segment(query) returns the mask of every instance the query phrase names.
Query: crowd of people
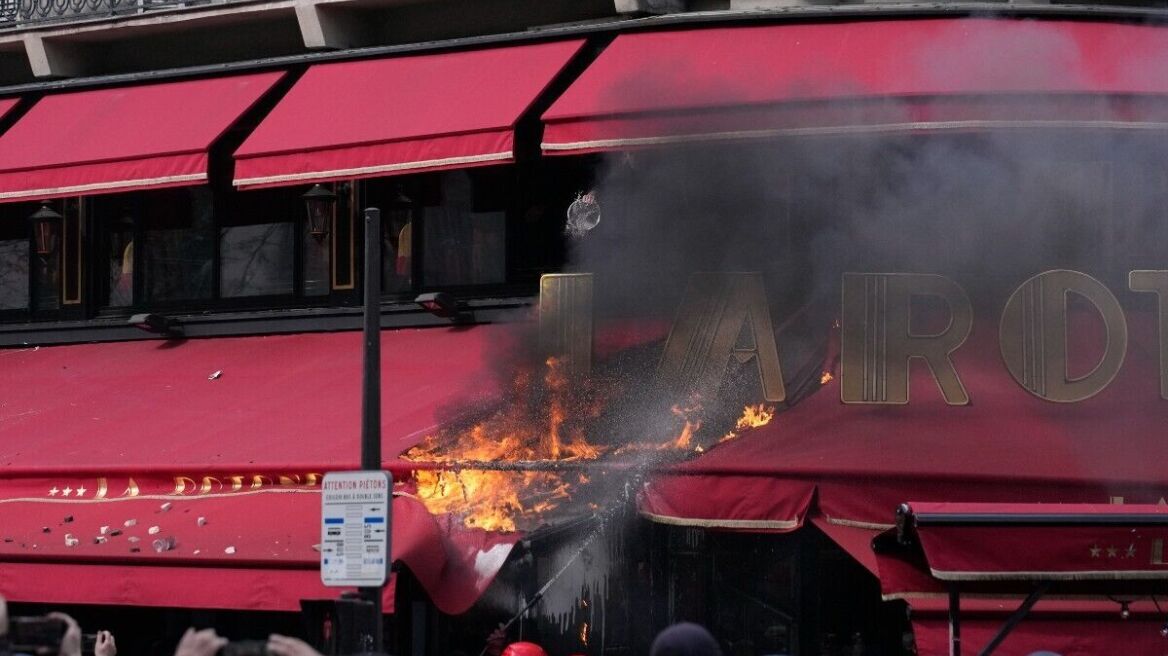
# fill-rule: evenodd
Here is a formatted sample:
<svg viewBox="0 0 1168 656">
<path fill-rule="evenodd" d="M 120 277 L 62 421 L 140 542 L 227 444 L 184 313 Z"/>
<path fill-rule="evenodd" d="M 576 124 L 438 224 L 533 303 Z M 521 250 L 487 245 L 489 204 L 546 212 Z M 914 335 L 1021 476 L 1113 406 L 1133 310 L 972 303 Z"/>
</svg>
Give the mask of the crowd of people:
<svg viewBox="0 0 1168 656">
<path fill-rule="evenodd" d="M 670 627 L 660 633 L 653 642 L 649 656 L 722 656 L 717 642 L 707 630 L 697 624 L 681 623 Z M 182 636 L 175 650 L 175 656 L 219 656 L 229 644 L 228 639 L 218 635 L 214 629 L 197 630 L 191 627 Z M 51 613 L 45 617 L 57 620 L 64 625 L 64 632 L 60 638 L 57 656 L 91 656 L 83 653 L 81 628 L 73 618 L 63 613 Z M 271 656 L 322 656 L 313 646 L 297 638 L 274 634 L 267 639 L 263 652 Z M 0 656 L 23 656 L 14 650 L 10 638 L 10 620 L 5 599 L 0 595 Z M 501 656 L 550 656 L 537 643 L 521 641 L 511 643 L 502 649 Z M 92 656 L 117 656 L 116 639 L 109 631 L 101 630 L 96 633 L 92 650 Z"/>
<path fill-rule="evenodd" d="M 716 639 L 701 625 L 690 623 L 679 623 L 668 627 L 657 635 L 649 649 L 649 656 L 722 656 L 722 651 Z M 191 627 L 182 636 L 174 652 L 175 656 L 217 656 L 230 653 L 228 639 L 218 635 L 214 629 L 197 630 Z M 306 642 L 293 637 L 272 634 L 260 650 L 267 656 L 323 656 Z M 45 617 L 57 620 L 66 627 L 60 638 L 56 656 L 90 656 L 83 653 L 81 628 L 74 619 L 64 613 L 51 613 Z M 483 653 L 501 656 L 550 656 L 541 646 L 533 642 L 522 641 L 509 643 L 499 651 L 488 644 Z M 16 651 L 10 640 L 10 620 L 5 599 L 0 595 L 0 656 L 26 656 L 22 652 Z M 118 656 L 115 637 L 108 630 L 95 633 L 91 656 Z M 1060 656 L 1055 652 L 1037 651 L 1028 656 Z"/>
</svg>

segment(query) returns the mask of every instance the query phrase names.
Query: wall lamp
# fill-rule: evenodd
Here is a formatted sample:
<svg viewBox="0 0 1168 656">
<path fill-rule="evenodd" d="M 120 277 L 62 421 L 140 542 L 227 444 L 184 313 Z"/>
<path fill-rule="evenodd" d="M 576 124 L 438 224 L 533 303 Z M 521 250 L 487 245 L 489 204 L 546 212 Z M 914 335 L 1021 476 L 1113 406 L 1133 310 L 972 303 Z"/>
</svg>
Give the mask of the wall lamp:
<svg viewBox="0 0 1168 656">
<path fill-rule="evenodd" d="M 417 304 L 430 313 L 437 317 L 449 319 L 456 323 L 468 323 L 474 320 L 473 313 L 466 311 L 452 295 L 444 292 L 431 292 L 419 295 L 415 300 Z"/>
<path fill-rule="evenodd" d="M 305 204 L 309 232 L 318 242 L 322 242 L 328 234 L 332 217 L 339 197 L 334 193 L 320 184 L 315 184 L 301 197 Z"/>
<path fill-rule="evenodd" d="M 42 201 L 41 207 L 29 217 L 34 232 L 36 253 L 41 256 L 49 256 L 55 249 L 56 244 L 55 235 L 57 227 L 63 220 L 63 216 L 51 207 L 50 201 Z"/>
<path fill-rule="evenodd" d="M 162 335 L 168 337 L 182 335 L 182 330 L 177 320 L 163 315 L 148 313 L 132 315 L 128 321 L 130 325 L 138 328 L 143 331 Z"/>
</svg>

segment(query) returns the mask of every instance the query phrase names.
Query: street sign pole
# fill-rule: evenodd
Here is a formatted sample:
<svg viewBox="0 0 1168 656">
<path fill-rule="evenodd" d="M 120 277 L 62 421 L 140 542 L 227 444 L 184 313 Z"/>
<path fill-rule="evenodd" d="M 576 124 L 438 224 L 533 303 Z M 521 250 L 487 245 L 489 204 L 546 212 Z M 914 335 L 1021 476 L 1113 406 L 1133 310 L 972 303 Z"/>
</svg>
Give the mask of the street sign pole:
<svg viewBox="0 0 1168 656">
<path fill-rule="evenodd" d="M 365 234 L 364 317 L 364 348 L 361 459 L 362 470 L 381 471 L 380 344 L 380 319 L 382 262 L 381 239 L 381 217 L 379 208 L 366 208 L 364 212 Z M 382 600 L 382 587 L 361 587 L 361 596 L 373 604 L 376 619 L 374 641 L 374 652 L 384 652 Z M 387 546 L 385 568 L 389 568 L 391 556 Z M 387 538 L 392 534 L 391 521 L 386 524 Z M 391 511 L 387 505 L 387 517 L 392 518 Z"/>
</svg>

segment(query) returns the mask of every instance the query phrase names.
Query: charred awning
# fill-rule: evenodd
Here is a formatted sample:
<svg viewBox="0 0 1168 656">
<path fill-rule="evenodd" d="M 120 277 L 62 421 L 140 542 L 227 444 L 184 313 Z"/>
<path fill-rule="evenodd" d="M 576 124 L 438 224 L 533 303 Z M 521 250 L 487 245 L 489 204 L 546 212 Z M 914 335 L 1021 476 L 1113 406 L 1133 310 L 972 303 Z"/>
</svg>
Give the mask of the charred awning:
<svg viewBox="0 0 1168 656">
<path fill-rule="evenodd" d="M 283 73 L 262 73 L 249 75 L 54 94 L 42 98 L 0 138 L 0 201 L 57 197 L 204 184 L 208 178 L 208 151 L 215 142 L 282 77 Z"/>
<path fill-rule="evenodd" d="M 236 153 L 235 184 L 240 187 L 275 186 L 512 162 L 514 129 L 521 115 L 582 46 L 582 39 L 561 42 L 318 65 L 311 67 Z"/>
<path fill-rule="evenodd" d="M 544 153 L 567 154 L 683 142 L 725 141 L 771 137 L 954 130 L 1069 128 L 1166 129 L 1168 113 L 1163 96 L 1168 90 L 1168 77 L 1148 63 L 1168 55 L 1163 28 L 1119 23 L 945 18 L 815 23 L 661 31 L 621 34 L 545 114 Z"/>
<path fill-rule="evenodd" d="M 0 592 L 15 601 L 295 610 L 301 598 L 333 597 L 319 579 L 320 481 L 324 472 L 359 468 L 361 339 L 359 332 L 197 340 L 147 341 L 10 350 L 2 354 L 6 380 L 22 382 L 6 386 L 0 421 Z M 383 332 L 383 452 L 388 461 L 416 443 L 449 413 L 458 411 L 468 389 L 483 399 L 482 353 L 486 344 L 501 338 L 497 328 Z M 431 515 L 406 489 L 394 490 L 393 557 L 414 573 L 437 607 L 456 614 L 469 608 L 497 574 L 519 535 L 469 529 L 451 518 Z"/>
</svg>

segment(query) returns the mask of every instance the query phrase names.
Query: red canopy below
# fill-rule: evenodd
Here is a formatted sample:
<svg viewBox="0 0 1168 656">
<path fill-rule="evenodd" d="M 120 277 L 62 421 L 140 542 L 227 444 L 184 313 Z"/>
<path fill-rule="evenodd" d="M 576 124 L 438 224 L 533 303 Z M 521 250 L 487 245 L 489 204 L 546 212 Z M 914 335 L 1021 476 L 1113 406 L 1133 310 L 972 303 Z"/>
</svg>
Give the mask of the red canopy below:
<svg viewBox="0 0 1168 656">
<path fill-rule="evenodd" d="M 510 162 L 513 158 L 514 127 L 519 118 L 583 44 L 582 39 L 561 42 L 318 65 L 311 67 L 237 151 L 235 185 L 242 187 L 273 186 Z"/>
<path fill-rule="evenodd" d="M 327 471 L 359 468 L 362 339 L 359 332 L 203 340 L 155 341 L 0 350 L 5 392 L 0 418 L 0 593 L 16 601 L 122 604 L 296 611 L 299 599 L 336 595 L 320 585 L 316 545 L 320 540 L 320 477 Z M 392 461 L 440 422 L 466 410 L 467 403 L 492 401 L 493 392 L 484 362 L 484 347 L 507 340 L 502 327 L 477 327 L 470 330 L 404 330 L 383 332 L 383 455 Z M 440 610 L 456 614 L 469 608 L 497 574 L 518 536 L 465 529 L 447 517 L 432 517 L 416 499 L 398 495 L 394 504 L 392 555 L 415 574 Z M 175 548 L 155 553 L 154 539 L 174 537 Z"/>
<path fill-rule="evenodd" d="M 1120 617 L 1118 604 L 1108 601 L 1073 601 L 1054 599 L 1043 599 L 1037 603 L 1028 616 L 1018 624 L 993 652 L 994 656 L 1029 656 L 1035 652 L 1050 651 L 1063 656 L 1099 656 L 1105 654 L 1157 654 L 1163 652 L 1165 639 L 1159 632 L 1165 620 L 1150 601 L 1130 603 L 1131 616 L 1126 621 Z M 961 619 L 962 653 L 975 654 L 988 644 L 1007 617 L 1019 604 L 1019 599 L 989 600 L 963 600 Z M 940 599 L 912 601 L 911 619 L 918 656 L 949 656 L 949 630 L 946 604 Z"/>
<path fill-rule="evenodd" d="M 545 114 L 544 152 L 551 154 L 576 153 L 673 142 L 753 138 L 788 135 L 867 133 L 890 131 L 1083 126 L 1142 128 L 1162 126 L 1168 118 L 1162 95 L 1168 92 L 1168 72 L 1147 63 L 1168 56 L 1164 28 L 1113 23 L 1000 19 L 943 18 L 840 22 L 677 30 L 621 34 Z M 1130 97 L 1154 94 L 1160 98 L 1150 103 Z"/>
<path fill-rule="evenodd" d="M 207 180 L 208 149 L 249 108 L 282 77 L 283 73 L 258 74 L 56 94 L 41 99 L 0 138 L 0 200 L 35 199 L 200 184 Z"/>
<path fill-rule="evenodd" d="M 907 538 L 919 543 L 932 575 L 941 581 L 1025 580 L 1113 581 L 1147 579 L 1168 579 L 1168 563 L 1164 558 L 1164 544 L 1168 536 L 1168 506 L 1150 505 L 913 503 L 906 505 Z"/>
</svg>

